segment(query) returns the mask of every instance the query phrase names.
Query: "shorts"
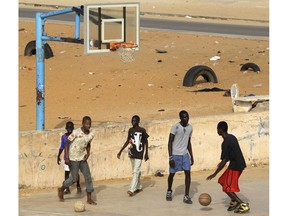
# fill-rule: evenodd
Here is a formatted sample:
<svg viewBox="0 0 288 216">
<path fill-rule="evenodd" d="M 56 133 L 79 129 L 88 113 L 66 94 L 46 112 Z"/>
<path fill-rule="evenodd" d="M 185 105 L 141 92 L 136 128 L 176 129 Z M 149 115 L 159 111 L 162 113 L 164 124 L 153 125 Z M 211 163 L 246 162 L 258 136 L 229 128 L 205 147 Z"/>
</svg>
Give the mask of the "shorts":
<svg viewBox="0 0 288 216">
<path fill-rule="evenodd" d="M 69 166 L 67 164 L 66 165 L 64 161 L 64 171 L 70 171 Z"/>
<path fill-rule="evenodd" d="M 238 183 L 239 178 L 242 173 L 242 171 L 234 170 L 227 168 L 225 172 L 219 177 L 218 182 L 222 187 L 223 192 L 239 192 L 240 190 Z"/>
<path fill-rule="evenodd" d="M 174 155 L 172 156 L 175 163 L 175 167 L 171 167 L 170 165 L 169 172 L 171 173 L 175 173 L 179 171 L 190 171 L 191 169 L 191 162 L 189 154 L 188 153 L 184 155 Z"/>
</svg>

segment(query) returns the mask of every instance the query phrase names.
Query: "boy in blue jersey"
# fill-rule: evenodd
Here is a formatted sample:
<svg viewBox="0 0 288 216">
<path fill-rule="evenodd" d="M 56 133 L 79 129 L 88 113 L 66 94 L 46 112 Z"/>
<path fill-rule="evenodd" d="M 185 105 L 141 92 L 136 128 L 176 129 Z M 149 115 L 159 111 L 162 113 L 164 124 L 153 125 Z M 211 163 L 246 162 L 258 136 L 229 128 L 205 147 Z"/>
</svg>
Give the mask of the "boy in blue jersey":
<svg viewBox="0 0 288 216">
<path fill-rule="evenodd" d="M 74 128 L 74 123 L 70 121 L 68 121 L 65 128 L 67 132 L 61 136 L 61 143 L 60 145 L 58 154 L 57 159 L 57 164 L 60 165 L 61 161 L 61 159 L 60 158 L 65 146 L 65 142 L 67 141 L 69 135 L 73 132 Z M 64 163 L 65 179 L 65 180 L 69 178 L 70 172 L 69 166 Z M 82 192 L 80 184 L 80 176 L 78 176 L 77 187 L 77 192 L 78 194 Z M 64 192 L 64 194 L 72 194 L 68 186 Z M 64 153 L 64 162 L 66 158 L 66 156 L 65 151 Z"/>
</svg>

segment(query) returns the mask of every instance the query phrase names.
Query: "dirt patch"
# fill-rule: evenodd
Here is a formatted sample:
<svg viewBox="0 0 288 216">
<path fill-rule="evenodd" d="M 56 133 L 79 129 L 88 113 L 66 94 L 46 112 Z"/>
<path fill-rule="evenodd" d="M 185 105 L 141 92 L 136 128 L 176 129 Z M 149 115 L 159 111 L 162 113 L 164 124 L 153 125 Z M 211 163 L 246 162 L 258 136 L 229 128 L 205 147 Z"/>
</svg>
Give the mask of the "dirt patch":
<svg viewBox="0 0 288 216">
<path fill-rule="evenodd" d="M 130 122 L 131 115 L 138 114 L 143 121 L 177 118 L 180 110 L 185 109 L 190 113 L 191 117 L 232 113 L 232 107 L 231 98 L 223 96 L 224 92 L 192 92 L 199 89 L 216 87 L 223 89 L 230 89 L 233 83 L 238 83 L 241 97 L 248 94 L 263 95 L 269 94 L 269 40 L 231 38 L 215 36 L 170 32 L 163 32 L 140 30 L 140 51 L 135 53 L 135 61 L 124 65 L 116 53 L 108 54 L 84 55 L 83 50 L 83 45 L 59 42 L 49 42 L 54 54 L 53 58 L 45 59 L 45 129 L 62 128 L 69 118 L 78 126 L 84 114 L 91 116 L 94 125 L 103 122 Z M 24 56 L 24 50 L 27 43 L 35 38 L 35 22 L 19 21 L 19 28 L 19 58 L 19 127 L 20 131 L 32 130 L 36 129 L 36 82 L 36 69 L 35 56 Z M 198 84 L 192 87 L 183 87 L 183 80 L 187 70 L 196 65 L 205 65 L 211 68 L 217 75 L 218 83 L 209 83 L 198 80 Z M 45 29 L 48 35 L 67 37 L 74 37 L 74 25 L 47 23 Z M 252 71 L 240 72 L 241 65 L 248 62 L 253 62 L 260 66 L 261 72 L 257 73 Z M 220 56 L 219 60 L 213 61 L 209 59 L 215 56 Z M 168 51 L 166 53 L 157 53 L 155 49 Z"/>
</svg>

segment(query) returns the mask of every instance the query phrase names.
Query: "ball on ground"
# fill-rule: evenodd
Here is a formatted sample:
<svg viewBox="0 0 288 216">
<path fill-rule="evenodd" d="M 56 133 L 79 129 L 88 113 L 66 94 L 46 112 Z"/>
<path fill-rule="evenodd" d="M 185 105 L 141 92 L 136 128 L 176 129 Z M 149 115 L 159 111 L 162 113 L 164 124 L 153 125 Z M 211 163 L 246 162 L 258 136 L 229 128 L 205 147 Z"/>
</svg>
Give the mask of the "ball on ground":
<svg viewBox="0 0 288 216">
<path fill-rule="evenodd" d="M 75 212 L 84 212 L 85 210 L 85 205 L 82 201 L 78 201 L 74 203 L 74 208 Z"/>
<path fill-rule="evenodd" d="M 200 193 L 199 200 L 198 198 L 200 204 L 203 206 L 207 206 L 211 203 L 212 199 L 210 195 L 207 193 L 202 193 L 201 195 Z"/>
</svg>

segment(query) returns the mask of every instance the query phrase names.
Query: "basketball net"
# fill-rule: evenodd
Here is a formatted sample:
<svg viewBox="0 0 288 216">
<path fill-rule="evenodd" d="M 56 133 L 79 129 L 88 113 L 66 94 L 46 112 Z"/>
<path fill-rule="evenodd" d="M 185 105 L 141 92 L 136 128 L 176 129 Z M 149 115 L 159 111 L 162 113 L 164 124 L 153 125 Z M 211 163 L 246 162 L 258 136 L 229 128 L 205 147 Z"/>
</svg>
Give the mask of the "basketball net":
<svg viewBox="0 0 288 216">
<path fill-rule="evenodd" d="M 110 43 L 110 50 L 112 51 L 116 51 L 118 54 L 120 58 L 120 59 L 123 63 L 127 63 L 131 62 L 135 60 L 134 57 L 134 53 L 138 45 L 134 43 L 120 42 L 113 42 L 115 43 Z"/>
</svg>

